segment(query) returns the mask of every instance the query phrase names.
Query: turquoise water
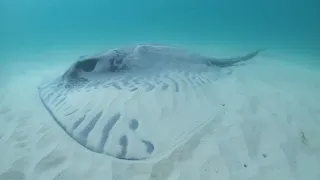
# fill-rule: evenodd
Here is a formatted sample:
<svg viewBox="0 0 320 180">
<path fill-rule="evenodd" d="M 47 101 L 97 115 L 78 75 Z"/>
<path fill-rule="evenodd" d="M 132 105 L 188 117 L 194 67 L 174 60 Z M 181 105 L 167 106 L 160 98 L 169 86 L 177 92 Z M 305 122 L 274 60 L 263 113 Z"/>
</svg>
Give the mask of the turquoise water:
<svg viewBox="0 0 320 180">
<path fill-rule="evenodd" d="M 79 0 L 59 0 L 51 1 L 29 0 L 0 0 L 0 47 L 2 54 L 21 51 L 36 51 L 57 48 L 67 48 L 84 47 L 92 45 L 114 45 L 143 42 L 158 43 L 199 44 L 209 44 L 229 46 L 248 46 L 253 47 L 296 51 L 308 54 L 316 54 L 320 46 L 320 25 L 319 20 L 320 14 L 318 10 L 320 6 L 317 0 L 271 0 L 267 1 L 245 0 L 240 1 L 222 0 L 161 0 L 156 1 L 146 0 L 135 1 L 129 0 L 95 0 L 91 1 Z"/>
</svg>

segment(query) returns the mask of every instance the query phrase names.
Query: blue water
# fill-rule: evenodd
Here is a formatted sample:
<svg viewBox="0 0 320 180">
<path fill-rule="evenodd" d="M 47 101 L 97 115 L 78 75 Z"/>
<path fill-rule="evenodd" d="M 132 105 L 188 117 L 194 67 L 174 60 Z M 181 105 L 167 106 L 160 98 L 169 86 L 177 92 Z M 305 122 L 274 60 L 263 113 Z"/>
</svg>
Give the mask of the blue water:
<svg viewBox="0 0 320 180">
<path fill-rule="evenodd" d="M 316 0 L 271 0 L 267 1 L 247 0 L 236 1 L 226 0 L 160 0 L 156 1 L 146 0 L 135 1 L 131 0 L 59 0 L 51 1 L 29 0 L 0 0 L 0 48 L 3 53 L 10 53 L 18 51 L 37 51 L 56 48 L 86 47 L 92 45 L 103 44 L 123 44 L 145 42 L 157 43 L 212 44 L 249 46 L 258 48 L 289 49 L 311 54 L 315 54 L 319 50 L 320 38 L 319 34 L 320 30 L 320 2 Z"/>
</svg>

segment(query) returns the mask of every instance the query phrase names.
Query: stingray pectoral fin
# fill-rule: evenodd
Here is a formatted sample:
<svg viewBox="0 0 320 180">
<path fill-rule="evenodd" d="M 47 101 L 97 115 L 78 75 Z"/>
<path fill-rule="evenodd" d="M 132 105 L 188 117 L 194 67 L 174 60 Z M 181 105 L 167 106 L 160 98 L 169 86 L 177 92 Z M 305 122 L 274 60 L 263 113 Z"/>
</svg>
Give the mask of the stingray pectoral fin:
<svg viewBox="0 0 320 180">
<path fill-rule="evenodd" d="M 237 63 L 242 62 L 249 60 L 253 58 L 263 50 L 264 49 L 262 49 L 250 53 L 243 56 L 236 57 L 230 58 L 221 59 L 215 58 L 208 58 L 206 61 L 208 65 L 216 66 L 221 67 L 225 67 L 232 66 Z"/>
</svg>

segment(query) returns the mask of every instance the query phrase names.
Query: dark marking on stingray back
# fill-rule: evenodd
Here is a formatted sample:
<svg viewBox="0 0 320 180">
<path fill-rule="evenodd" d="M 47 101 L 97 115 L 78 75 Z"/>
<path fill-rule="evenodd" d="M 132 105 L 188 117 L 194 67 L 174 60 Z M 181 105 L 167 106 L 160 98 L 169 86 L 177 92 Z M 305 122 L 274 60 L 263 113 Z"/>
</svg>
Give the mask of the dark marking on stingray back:
<svg viewBox="0 0 320 180">
<path fill-rule="evenodd" d="M 123 63 L 124 58 L 129 54 L 124 52 L 125 51 L 118 50 L 114 50 L 115 54 L 115 55 L 110 58 L 109 63 L 110 61 L 109 71 L 112 72 L 122 71 L 128 69 L 128 66 L 124 64 Z"/>
<path fill-rule="evenodd" d="M 110 133 L 110 132 L 118 121 L 119 121 L 121 115 L 122 114 L 118 113 L 116 114 L 110 118 L 108 122 L 104 127 L 102 131 L 102 136 L 100 140 L 99 146 L 97 150 L 99 152 L 103 152 L 103 149 L 109 137 Z"/>
<path fill-rule="evenodd" d="M 80 143 L 84 145 L 88 144 L 87 143 L 87 139 L 89 134 L 92 130 L 96 124 L 97 122 L 100 118 L 102 114 L 102 112 L 99 112 L 89 123 L 80 133 L 81 138 L 79 138 Z"/>
<path fill-rule="evenodd" d="M 146 140 L 142 140 L 142 141 L 146 146 L 146 150 L 150 155 L 154 150 L 154 146 L 152 142 L 151 144 L 151 142 Z"/>
<path fill-rule="evenodd" d="M 126 137 L 125 135 L 121 137 L 119 143 L 122 149 L 121 150 L 120 155 L 119 153 L 117 157 L 120 159 L 124 159 L 127 153 L 128 140 L 127 135 Z"/>
<path fill-rule="evenodd" d="M 73 125 L 72 129 L 74 130 L 83 122 L 86 117 L 86 115 L 83 116 L 76 121 Z"/>
<path fill-rule="evenodd" d="M 135 131 L 138 127 L 139 126 L 139 122 L 135 119 L 132 119 L 130 122 L 129 126 L 131 130 Z"/>
</svg>

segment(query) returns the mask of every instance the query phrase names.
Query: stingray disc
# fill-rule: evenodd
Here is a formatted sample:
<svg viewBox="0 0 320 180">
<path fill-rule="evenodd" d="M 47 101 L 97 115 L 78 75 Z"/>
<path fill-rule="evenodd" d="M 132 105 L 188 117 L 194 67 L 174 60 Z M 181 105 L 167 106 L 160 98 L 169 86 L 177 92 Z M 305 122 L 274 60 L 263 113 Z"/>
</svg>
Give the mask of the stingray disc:
<svg viewBox="0 0 320 180">
<path fill-rule="evenodd" d="M 84 147 L 94 152 L 108 155 L 118 159 L 129 160 L 148 160 L 162 157 L 171 152 L 182 143 L 191 138 L 196 131 L 213 120 L 216 115 L 223 110 L 217 92 L 220 87 L 218 81 L 222 74 L 219 68 L 207 62 L 207 58 L 180 50 L 164 46 L 138 45 L 133 47 L 110 50 L 104 53 L 88 56 L 76 62 L 61 76 L 52 81 L 46 83 L 39 86 L 39 94 L 43 104 L 56 122 L 67 134 Z"/>
</svg>

